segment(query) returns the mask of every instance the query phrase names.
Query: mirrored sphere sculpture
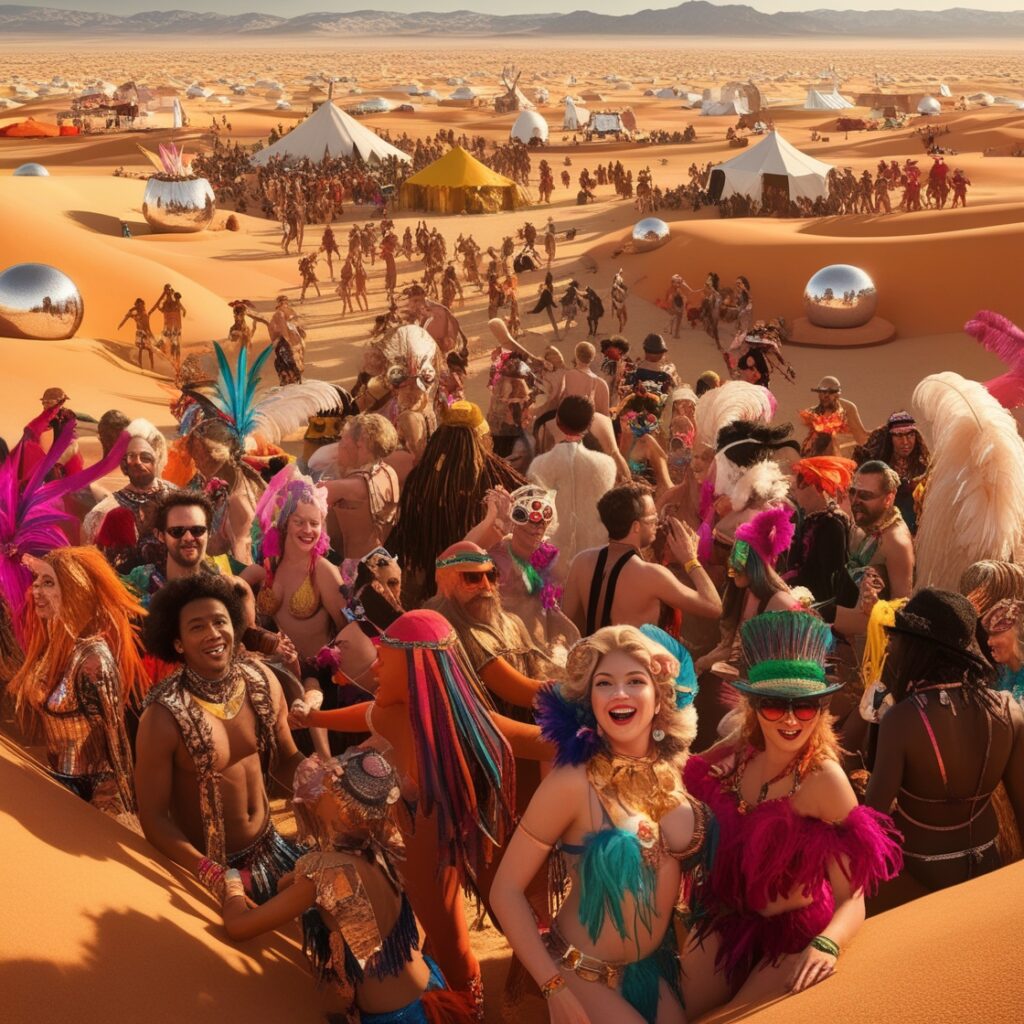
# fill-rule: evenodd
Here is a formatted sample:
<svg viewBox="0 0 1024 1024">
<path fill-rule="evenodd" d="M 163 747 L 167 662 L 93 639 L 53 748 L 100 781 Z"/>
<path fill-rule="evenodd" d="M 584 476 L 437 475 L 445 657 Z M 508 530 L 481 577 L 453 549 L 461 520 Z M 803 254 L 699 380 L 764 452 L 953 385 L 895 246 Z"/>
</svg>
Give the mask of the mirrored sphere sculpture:
<svg viewBox="0 0 1024 1024">
<path fill-rule="evenodd" d="M 850 328 L 863 326 L 869 322 L 875 314 L 877 303 L 877 290 L 871 277 L 862 269 L 851 265 L 836 264 L 827 266 L 816 272 L 807 283 L 804 294 L 804 307 L 808 320 L 815 326 L 829 328 Z"/>
<path fill-rule="evenodd" d="M 24 263 L 12 266 L 0 273 L 0 336 L 29 339 L 60 340 L 72 337 L 80 326 L 84 313 L 84 302 L 76 285 L 67 275 L 52 266 L 36 263 Z"/>
<path fill-rule="evenodd" d="M 49 172 L 45 167 L 40 164 L 31 162 L 19 166 L 13 172 L 13 176 L 21 176 L 25 177 L 34 176 L 49 176 Z"/>
<path fill-rule="evenodd" d="M 196 232 L 206 228 L 212 223 L 215 207 L 215 196 L 212 188 L 206 178 L 192 178 L 176 180 L 162 179 L 154 176 L 148 179 L 143 199 L 142 212 L 147 222 L 158 232 Z"/>
<path fill-rule="evenodd" d="M 669 240 L 670 232 L 669 225 L 660 219 L 651 217 L 642 219 L 635 224 L 632 233 L 632 239 L 635 250 L 639 252 L 649 251 L 659 247 Z"/>
</svg>

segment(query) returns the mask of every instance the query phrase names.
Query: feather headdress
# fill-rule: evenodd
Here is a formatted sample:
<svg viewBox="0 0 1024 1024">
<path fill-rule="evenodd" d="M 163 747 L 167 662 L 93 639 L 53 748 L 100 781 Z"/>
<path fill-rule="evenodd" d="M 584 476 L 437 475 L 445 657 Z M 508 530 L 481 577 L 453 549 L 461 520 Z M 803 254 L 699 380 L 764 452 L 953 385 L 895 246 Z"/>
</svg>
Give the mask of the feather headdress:
<svg viewBox="0 0 1024 1024">
<path fill-rule="evenodd" d="M 1012 409 L 1024 405 L 1024 332 L 1005 316 L 991 311 L 984 310 L 978 312 L 964 327 L 965 332 L 976 340 L 986 349 L 1008 365 L 1008 371 L 1004 374 L 985 382 L 985 387 L 1005 408 Z"/>
<path fill-rule="evenodd" d="M 256 506 L 255 518 L 262 532 L 261 555 L 263 559 L 280 559 L 284 550 L 284 531 L 288 520 L 300 502 L 307 502 L 316 506 L 325 521 L 328 510 L 325 488 L 316 485 L 311 478 L 302 474 L 293 462 L 273 476 Z M 325 553 L 329 546 L 329 536 L 322 522 L 321 534 L 310 554 L 312 563 Z"/>
<path fill-rule="evenodd" d="M 214 417 L 227 422 L 243 446 L 247 438 L 275 446 L 290 434 L 304 427 L 310 417 L 323 409 L 333 409 L 338 405 L 339 395 L 333 385 L 322 381 L 312 381 L 272 388 L 256 398 L 263 367 L 273 350 L 271 345 L 264 349 L 249 367 L 247 350 L 243 347 L 238 354 L 234 371 L 220 344 L 213 342 L 219 370 L 212 395 L 205 394 L 196 387 L 186 387 L 183 392 L 195 399 L 207 417 Z"/>
<path fill-rule="evenodd" d="M 14 628 L 19 640 L 23 639 L 23 611 L 26 591 L 32 576 L 21 564 L 21 556 L 27 554 L 41 557 L 54 548 L 68 546 L 68 539 L 62 527 L 75 518 L 64 510 L 63 498 L 113 471 L 119 464 L 130 440 L 128 433 L 122 433 L 105 458 L 88 468 L 48 482 L 44 479 L 55 467 L 74 439 L 76 422 L 72 419 L 66 422 L 56 435 L 48 452 L 30 471 L 25 465 L 26 450 L 24 437 L 13 449 L 0 467 L 0 591 L 11 610 Z"/>
<path fill-rule="evenodd" d="M 1018 562 L 1024 540 L 1024 446 L 1012 416 L 979 382 L 968 380 L 951 371 L 925 377 L 913 394 L 913 410 L 932 452 L 920 526 L 916 536 L 916 588 L 933 587 L 956 591 L 963 571 L 983 558 Z"/>
<path fill-rule="evenodd" d="M 758 554 L 767 566 L 774 567 L 776 561 L 781 554 L 789 548 L 795 532 L 795 526 L 792 520 L 793 511 L 787 506 L 763 509 L 749 521 L 738 526 L 735 531 L 735 541 L 747 543 L 751 549 Z"/>
<path fill-rule="evenodd" d="M 773 505 L 784 501 L 789 491 L 789 482 L 776 462 L 768 460 L 757 463 L 741 472 L 731 488 L 727 493 L 734 510 L 740 510 L 752 504 L 761 505 Z"/>
<path fill-rule="evenodd" d="M 715 449 L 719 431 L 730 423 L 742 420 L 760 423 L 769 423 L 774 413 L 774 399 L 766 388 L 743 381 L 728 381 L 720 387 L 709 390 L 698 398 L 695 409 L 696 448 L 702 445 Z"/>
</svg>

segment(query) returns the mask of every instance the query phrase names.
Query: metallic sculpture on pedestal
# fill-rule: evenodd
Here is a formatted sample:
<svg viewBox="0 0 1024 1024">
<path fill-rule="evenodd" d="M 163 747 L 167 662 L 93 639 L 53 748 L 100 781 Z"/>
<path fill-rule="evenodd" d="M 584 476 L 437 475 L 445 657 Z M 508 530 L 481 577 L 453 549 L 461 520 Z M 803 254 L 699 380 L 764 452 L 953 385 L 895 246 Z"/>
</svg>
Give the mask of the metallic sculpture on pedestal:
<svg viewBox="0 0 1024 1024">
<path fill-rule="evenodd" d="M 815 273 L 807 283 L 804 293 L 804 306 L 808 321 L 817 327 L 832 328 L 847 328 L 862 327 L 870 322 L 876 311 L 878 295 L 873 279 L 861 268 L 845 264 L 833 264 L 825 267 Z"/>
<path fill-rule="evenodd" d="M 67 275 L 52 266 L 36 263 L 23 263 L 11 267 L 0 273 L 0 336 L 28 339 L 59 340 L 73 337 L 80 325 L 84 314 L 84 302 L 76 285 Z"/>
<path fill-rule="evenodd" d="M 212 223 L 215 209 L 215 194 L 207 179 L 190 176 L 190 162 L 185 157 L 183 151 L 172 145 L 160 145 L 160 160 L 147 153 L 160 172 L 148 179 L 143 199 L 142 214 L 156 232 L 181 233 L 202 231 Z"/>
</svg>

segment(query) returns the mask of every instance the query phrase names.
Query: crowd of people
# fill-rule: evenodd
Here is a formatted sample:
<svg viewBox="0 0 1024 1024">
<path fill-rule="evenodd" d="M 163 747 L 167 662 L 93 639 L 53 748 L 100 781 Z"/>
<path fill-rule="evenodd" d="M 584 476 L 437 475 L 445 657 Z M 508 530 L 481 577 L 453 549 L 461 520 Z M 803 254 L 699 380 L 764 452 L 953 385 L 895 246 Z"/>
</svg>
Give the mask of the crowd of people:
<svg viewBox="0 0 1024 1024">
<path fill-rule="evenodd" d="M 538 359 L 518 343 L 510 319 L 496 315 L 487 410 L 464 399 L 468 363 L 455 321 L 446 240 L 423 221 L 402 240 L 390 224 L 351 227 L 345 260 L 333 232 L 313 254 L 361 264 L 379 249 L 422 255 L 443 302 L 417 284 L 378 323 L 352 393 L 300 373 L 267 396 L 260 378 L 283 342 L 305 362 L 295 314 L 283 297 L 269 320 L 236 303 L 237 351 L 218 350 L 219 380 L 179 374 L 176 438 L 116 408 L 98 418 L 101 459 L 87 466 L 66 391 L 54 386 L 0 466 L 0 484 L 19 510 L 0 509 L 0 666 L 6 705 L 25 735 L 40 734 L 52 778 L 192 874 L 222 909 L 226 936 L 239 941 L 300 921 L 314 976 L 336 988 L 352 1020 L 472 1022 L 498 991 L 484 992 L 463 894 L 475 895 L 501 928 L 517 958 L 504 999 L 544 998 L 554 1022 L 680 1022 L 726 1004 L 759 1002 L 807 989 L 833 974 L 868 914 L 965 881 L 1019 858 L 1024 816 L 1024 575 L 1017 564 L 1024 518 L 1024 447 L 1011 414 L 981 384 L 948 372 L 930 376 L 871 430 L 834 375 L 816 383 L 796 429 L 778 418 L 769 375 L 781 360 L 780 325 L 754 322 L 750 281 L 740 276 L 728 293 L 736 315 L 726 374 L 672 362 L 665 337 L 649 333 L 632 356 L 622 271 L 610 283 L 618 333 L 598 340 L 604 303 L 573 280 L 558 305 L 549 273 L 537 308 L 568 329 L 585 311 L 589 329 L 568 361 L 554 344 Z M 726 290 L 712 273 L 698 290 L 673 277 L 665 305 L 676 329 L 691 309 L 716 340 Z M 180 333 L 181 296 L 169 285 L 150 309 L 141 298 L 127 316 L 151 340 L 148 315 L 160 310 L 169 347 Z M 288 790 L 295 828 L 271 814 L 271 778 Z M 280 446 L 312 405 L 301 456 Z M 507 252 L 477 278 L 514 277 Z M 455 251 L 474 266 L 480 247 L 462 235 Z M 247 319 L 267 325 L 270 345 L 255 344 Z M 124 482 L 110 493 L 97 483 L 120 470 Z"/>
</svg>

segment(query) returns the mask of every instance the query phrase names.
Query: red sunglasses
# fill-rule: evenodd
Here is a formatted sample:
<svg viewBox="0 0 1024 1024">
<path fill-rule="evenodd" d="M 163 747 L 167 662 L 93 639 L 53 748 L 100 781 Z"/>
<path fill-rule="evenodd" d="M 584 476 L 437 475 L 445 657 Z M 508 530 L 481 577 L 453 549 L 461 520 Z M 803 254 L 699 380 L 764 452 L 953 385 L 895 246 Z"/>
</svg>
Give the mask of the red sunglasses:
<svg viewBox="0 0 1024 1024">
<path fill-rule="evenodd" d="M 821 709 L 821 701 L 809 700 L 791 700 L 771 698 L 763 698 L 757 701 L 756 708 L 759 715 L 767 721 L 774 722 L 781 720 L 790 712 L 798 722 L 811 722 L 819 713 Z"/>
</svg>

